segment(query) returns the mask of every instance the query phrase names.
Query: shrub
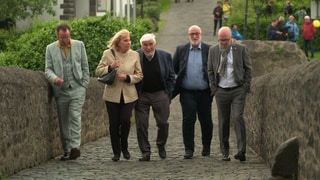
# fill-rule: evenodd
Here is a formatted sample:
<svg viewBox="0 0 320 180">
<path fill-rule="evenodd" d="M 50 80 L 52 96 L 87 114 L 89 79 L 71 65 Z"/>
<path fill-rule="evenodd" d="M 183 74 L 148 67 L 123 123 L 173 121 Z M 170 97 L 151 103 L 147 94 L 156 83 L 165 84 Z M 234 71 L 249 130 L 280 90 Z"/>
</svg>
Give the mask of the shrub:
<svg viewBox="0 0 320 180">
<path fill-rule="evenodd" d="M 90 17 L 83 19 L 78 19 L 71 21 L 65 21 L 65 23 L 69 24 L 71 28 L 71 35 L 73 39 L 77 39 L 83 41 L 86 47 L 90 72 L 90 76 L 94 76 L 96 67 L 100 60 L 103 52 L 107 47 L 107 43 L 116 32 L 124 28 L 128 29 L 131 33 L 132 49 L 137 49 L 140 47 L 139 40 L 142 35 L 147 32 L 152 32 L 152 23 L 148 20 L 137 19 L 136 26 L 126 23 L 126 21 L 122 19 L 115 19 L 107 15 L 100 17 Z M 56 35 L 56 27 L 58 23 L 57 21 L 50 21 L 52 22 L 38 24 L 26 33 L 22 35 L 15 41 L 11 41 L 8 45 L 7 50 L 4 55 L 0 55 L 0 65 L 11 66 L 17 66 L 23 68 L 43 71 L 45 66 L 45 53 L 47 45 L 57 40 Z"/>
</svg>

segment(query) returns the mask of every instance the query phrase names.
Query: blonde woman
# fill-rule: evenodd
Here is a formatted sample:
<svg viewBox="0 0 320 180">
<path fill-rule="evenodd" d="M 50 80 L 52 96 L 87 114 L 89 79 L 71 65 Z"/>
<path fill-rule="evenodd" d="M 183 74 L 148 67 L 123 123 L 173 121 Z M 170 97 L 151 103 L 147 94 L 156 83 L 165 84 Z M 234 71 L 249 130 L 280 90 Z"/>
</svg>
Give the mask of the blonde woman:
<svg viewBox="0 0 320 180">
<path fill-rule="evenodd" d="M 109 119 L 109 127 L 112 149 L 114 155 L 112 159 L 114 161 L 120 160 L 121 151 L 125 159 L 130 159 L 130 154 L 128 150 L 128 139 L 130 128 L 130 119 L 135 101 L 139 98 L 134 84 L 142 80 L 143 76 L 141 68 L 139 54 L 131 49 L 130 31 L 123 29 L 116 33 L 109 42 L 108 47 L 109 49 L 104 51 L 101 59 L 96 69 L 96 75 L 101 76 L 108 73 L 113 69 L 117 69 L 117 74 L 115 80 L 112 85 L 106 85 L 104 89 L 103 98 L 105 102 Z M 112 50 L 115 52 L 113 56 Z"/>
<path fill-rule="evenodd" d="M 229 0 L 225 0 L 223 6 L 222 7 L 223 11 L 224 19 L 225 20 L 227 21 L 231 14 L 231 3 L 230 5 Z"/>
</svg>

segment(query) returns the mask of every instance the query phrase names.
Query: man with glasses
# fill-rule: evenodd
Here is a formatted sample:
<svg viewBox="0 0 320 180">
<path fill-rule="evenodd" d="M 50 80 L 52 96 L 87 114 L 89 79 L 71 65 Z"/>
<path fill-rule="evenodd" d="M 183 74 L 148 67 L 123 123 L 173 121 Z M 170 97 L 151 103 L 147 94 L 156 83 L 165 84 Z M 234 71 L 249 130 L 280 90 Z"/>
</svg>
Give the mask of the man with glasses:
<svg viewBox="0 0 320 180">
<path fill-rule="evenodd" d="M 250 92 L 251 76 L 251 62 L 247 47 L 232 40 L 231 31 L 230 27 L 222 27 L 218 33 L 218 38 L 219 44 L 210 48 L 208 60 L 208 73 L 212 95 L 215 95 L 216 102 L 218 110 L 219 137 L 220 143 L 220 149 L 223 157 L 222 158 L 223 161 L 230 161 L 229 152 L 230 119 L 231 116 L 234 121 L 234 125 L 236 134 L 238 153 L 233 157 L 236 159 L 241 161 L 246 161 L 246 133 L 245 124 L 243 116 L 246 94 Z"/>
<path fill-rule="evenodd" d="M 194 138 L 195 124 L 197 117 L 198 117 L 200 123 L 202 135 L 202 156 L 209 156 L 213 130 L 213 125 L 211 113 L 212 102 L 212 98 L 209 86 L 209 82 L 208 78 L 207 69 L 208 53 L 210 45 L 201 42 L 202 36 L 201 29 L 198 25 L 193 25 L 188 29 L 189 43 L 181 45 L 177 47 L 173 59 L 174 69 L 177 76 L 173 97 L 180 93 L 180 101 L 182 109 L 182 117 L 183 115 L 182 124 L 183 140 L 185 148 L 185 152 L 184 159 L 192 159 L 195 148 Z"/>
</svg>

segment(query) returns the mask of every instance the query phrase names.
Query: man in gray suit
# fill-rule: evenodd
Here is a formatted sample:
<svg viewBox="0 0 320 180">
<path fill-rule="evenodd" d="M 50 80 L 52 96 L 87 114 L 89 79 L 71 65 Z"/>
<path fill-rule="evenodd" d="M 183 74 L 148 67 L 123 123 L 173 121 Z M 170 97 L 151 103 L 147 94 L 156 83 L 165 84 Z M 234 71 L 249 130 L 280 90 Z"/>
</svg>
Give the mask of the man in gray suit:
<svg viewBox="0 0 320 180">
<path fill-rule="evenodd" d="M 185 148 L 185 152 L 184 159 L 192 159 L 195 148 L 194 137 L 195 123 L 198 117 L 200 123 L 202 136 L 202 156 L 210 156 L 210 149 L 213 132 L 212 111 L 212 98 L 209 86 L 209 82 L 208 78 L 207 69 L 208 53 L 210 46 L 202 41 L 202 32 L 200 27 L 196 25 L 192 25 L 188 30 L 189 43 L 181 45 L 177 47 L 173 59 L 174 69 L 177 76 L 173 97 L 180 93 L 180 101 L 182 109 L 182 117 L 183 115 L 182 124 L 183 140 Z"/>
<path fill-rule="evenodd" d="M 229 152 L 229 139 L 230 121 L 231 113 L 234 120 L 235 132 L 236 132 L 238 153 L 233 157 L 241 161 L 246 161 L 246 133 L 245 124 L 243 116 L 246 94 L 250 92 L 251 76 L 251 61 L 246 46 L 239 44 L 232 40 L 231 31 L 230 27 L 222 27 L 218 33 L 218 38 L 219 44 L 210 48 L 208 60 L 208 73 L 212 95 L 215 95 L 218 111 L 219 135 L 220 145 L 220 149 L 223 156 L 221 160 L 230 161 Z"/>
<path fill-rule="evenodd" d="M 46 58 L 45 73 L 52 86 L 57 106 L 58 115 L 60 130 L 60 135 L 64 154 L 61 158 L 61 161 L 77 159 L 80 155 L 81 133 L 81 115 L 86 93 L 86 89 L 89 83 L 89 70 L 84 43 L 80 41 L 71 39 L 70 34 L 71 34 L 70 27 L 65 24 L 57 25 L 56 31 L 58 40 L 48 45 L 46 49 Z"/>
</svg>

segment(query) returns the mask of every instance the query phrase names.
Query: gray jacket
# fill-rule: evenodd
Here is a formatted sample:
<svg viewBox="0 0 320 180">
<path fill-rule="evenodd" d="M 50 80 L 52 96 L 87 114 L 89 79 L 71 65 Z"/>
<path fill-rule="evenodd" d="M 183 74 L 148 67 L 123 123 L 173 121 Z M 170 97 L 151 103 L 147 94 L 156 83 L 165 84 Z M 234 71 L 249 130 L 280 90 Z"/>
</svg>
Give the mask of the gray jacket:
<svg viewBox="0 0 320 180">
<path fill-rule="evenodd" d="M 243 86 L 247 93 L 251 92 L 250 91 L 251 79 L 251 72 L 252 68 L 248 50 L 246 46 L 242 44 L 233 43 L 232 47 L 233 59 L 234 77 L 236 82 L 239 86 Z M 214 95 L 217 89 L 219 81 L 219 76 L 217 72 L 220 63 L 220 59 L 221 55 L 220 54 L 219 45 L 215 45 L 217 46 L 213 46 L 209 49 L 208 62 L 208 74 L 211 91 Z"/>
</svg>

